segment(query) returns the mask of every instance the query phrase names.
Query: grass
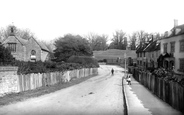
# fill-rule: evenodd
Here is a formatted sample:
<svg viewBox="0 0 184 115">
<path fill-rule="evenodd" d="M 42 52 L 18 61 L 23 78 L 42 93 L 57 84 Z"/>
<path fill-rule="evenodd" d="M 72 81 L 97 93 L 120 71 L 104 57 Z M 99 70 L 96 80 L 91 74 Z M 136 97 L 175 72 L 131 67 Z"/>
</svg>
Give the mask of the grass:
<svg viewBox="0 0 184 115">
<path fill-rule="evenodd" d="M 16 93 L 8 94 L 3 97 L 0 97 L 0 104 L 1 106 L 6 105 L 17 102 L 25 100 L 30 98 L 37 97 L 42 95 L 51 93 L 56 91 L 59 90 L 75 85 L 87 80 L 88 79 L 89 79 L 94 76 L 96 76 L 94 75 L 92 76 L 84 77 L 82 78 L 74 79 L 69 82 L 65 83 L 61 83 L 50 86 L 45 87 L 41 87 L 34 90 L 30 90 L 22 92 Z"/>
<path fill-rule="evenodd" d="M 97 57 L 98 60 L 107 59 L 117 59 L 119 56 L 122 60 L 124 57 L 125 52 L 127 54 L 127 58 L 128 57 L 136 58 L 136 54 L 135 51 L 130 50 L 132 51 L 128 50 L 129 51 L 124 50 L 112 49 L 108 49 L 110 50 L 100 51 L 93 51 L 93 53 L 96 59 Z"/>
</svg>

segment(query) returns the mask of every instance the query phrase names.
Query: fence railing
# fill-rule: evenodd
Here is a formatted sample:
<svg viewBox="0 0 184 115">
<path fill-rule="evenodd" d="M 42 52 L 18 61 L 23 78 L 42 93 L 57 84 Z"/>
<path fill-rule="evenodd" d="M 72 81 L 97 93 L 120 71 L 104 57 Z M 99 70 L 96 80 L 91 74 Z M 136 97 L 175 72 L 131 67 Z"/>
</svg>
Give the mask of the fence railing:
<svg viewBox="0 0 184 115">
<path fill-rule="evenodd" d="M 18 74 L 6 75 L 2 76 L 0 80 L 0 96 L 3 96 L 10 93 L 15 93 L 24 91 L 31 90 L 41 87 L 44 87 L 52 85 L 59 83 L 69 82 L 71 80 L 75 78 L 87 77 L 93 75 L 97 75 L 98 73 L 98 68 L 86 68 L 82 69 L 76 70 L 61 72 L 57 72 L 45 73 L 41 73 L 33 74 L 35 73 L 24 75 L 16 75 Z"/>
<path fill-rule="evenodd" d="M 170 81 L 163 78 L 160 78 L 155 75 L 149 72 L 138 71 L 138 70 L 134 68 L 130 70 L 132 72 L 135 79 L 146 87 L 154 94 L 161 99 L 170 105 L 174 108 L 184 113 L 184 87 L 179 84 L 178 82 Z"/>
</svg>

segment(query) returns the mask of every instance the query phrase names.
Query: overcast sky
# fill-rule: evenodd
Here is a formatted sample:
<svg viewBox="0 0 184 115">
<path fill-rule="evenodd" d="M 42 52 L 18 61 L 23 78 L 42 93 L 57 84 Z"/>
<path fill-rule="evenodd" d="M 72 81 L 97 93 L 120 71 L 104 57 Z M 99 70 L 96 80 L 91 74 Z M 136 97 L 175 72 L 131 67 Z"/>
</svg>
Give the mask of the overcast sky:
<svg viewBox="0 0 184 115">
<path fill-rule="evenodd" d="M 49 41 L 68 33 L 83 35 L 87 35 L 91 32 L 99 34 L 106 34 L 110 36 L 115 32 L 115 30 L 121 29 L 126 32 L 130 34 L 135 31 L 140 30 L 144 30 L 148 32 L 158 32 L 163 33 L 166 31 L 171 29 L 174 25 L 174 19 L 178 19 L 178 24 L 184 24 L 183 6 L 184 2 L 183 0 L 0 0 L 0 28 L 4 28 L 12 23 L 19 28 L 24 29 L 28 28 L 32 32 L 34 33 L 36 37 L 40 40 Z"/>
</svg>

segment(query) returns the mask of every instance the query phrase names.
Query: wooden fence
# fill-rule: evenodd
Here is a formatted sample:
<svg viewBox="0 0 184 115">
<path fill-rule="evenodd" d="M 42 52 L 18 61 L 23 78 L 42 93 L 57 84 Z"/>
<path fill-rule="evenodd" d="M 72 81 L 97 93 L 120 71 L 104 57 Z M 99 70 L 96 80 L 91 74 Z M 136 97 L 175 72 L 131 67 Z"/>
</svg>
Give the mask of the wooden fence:
<svg viewBox="0 0 184 115">
<path fill-rule="evenodd" d="M 9 75 L 5 76 L 7 75 L 2 76 L 0 82 L 0 96 L 3 96 L 9 93 L 21 92 L 23 91 L 32 90 L 37 88 L 42 87 L 53 85 L 59 83 L 68 82 L 73 79 L 76 78 L 87 77 L 93 75 L 97 75 L 98 73 L 98 68 L 86 68 L 82 69 L 76 70 L 61 72 L 55 72 L 47 73 L 43 73 L 33 74 L 35 73 L 24 75 L 16 75 L 18 74 Z"/>
<path fill-rule="evenodd" d="M 170 105 L 174 108 L 184 113 L 184 87 L 179 84 L 176 82 L 167 80 L 163 78 L 160 78 L 154 75 L 149 72 L 142 72 L 137 70 L 137 69 L 136 70 L 135 68 L 131 69 L 131 73 L 132 72 L 135 79 L 146 87 L 154 94 L 161 99 Z"/>
</svg>

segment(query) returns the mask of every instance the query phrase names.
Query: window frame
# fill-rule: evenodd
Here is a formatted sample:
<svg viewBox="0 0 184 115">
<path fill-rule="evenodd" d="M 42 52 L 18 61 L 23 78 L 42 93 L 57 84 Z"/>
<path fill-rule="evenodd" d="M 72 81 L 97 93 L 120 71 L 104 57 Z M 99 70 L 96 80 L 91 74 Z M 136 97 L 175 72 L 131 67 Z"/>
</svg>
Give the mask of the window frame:
<svg viewBox="0 0 184 115">
<path fill-rule="evenodd" d="M 167 53 L 167 44 L 169 43 L 163 43 L 163 52 L 166 53 Z"/>
<path fill-rule="evenodd" d="M 182 40 L 180 40 L 180 44 L 179 46 L 181 47 L 179 48 L 180 50 L 180 52 L 184 52 L 184 47 L 184 39 Z M 180 46 L 182 45 L 183 45 L 182 47 Z M 183 47 L 183 49 L 180 49 L 182 48 Z M 181 43 L 183 43 L 183 44 L 182 44 Z"/>
<path fill-rule="evenodd" d="M 175 41 L 171 41 L 173 42 L 170 42 L 170 52 L 173 53 L 175 52 Z M 172 46 L 173 44 L 173 48 Z M 173 49 L 173 50 L 172 51 L 172 49 Z"/>
<path fill-rule="evenodd" d="M 9 51 L 15 53 L 17 51 L 17 47 L 16 43 L 8 43 L 8 47 Z"/>
<path fill-rule="evenodd" d="M 179 67 L 178 71 L 183 72 L 184 72 L 184 58 L 179 58 Z M 183 62 L 183 63 L 182 64 L 182 62 Z M 182 69 L 182 67 L 183 67 L 183 68 Z"/>
</svg>

